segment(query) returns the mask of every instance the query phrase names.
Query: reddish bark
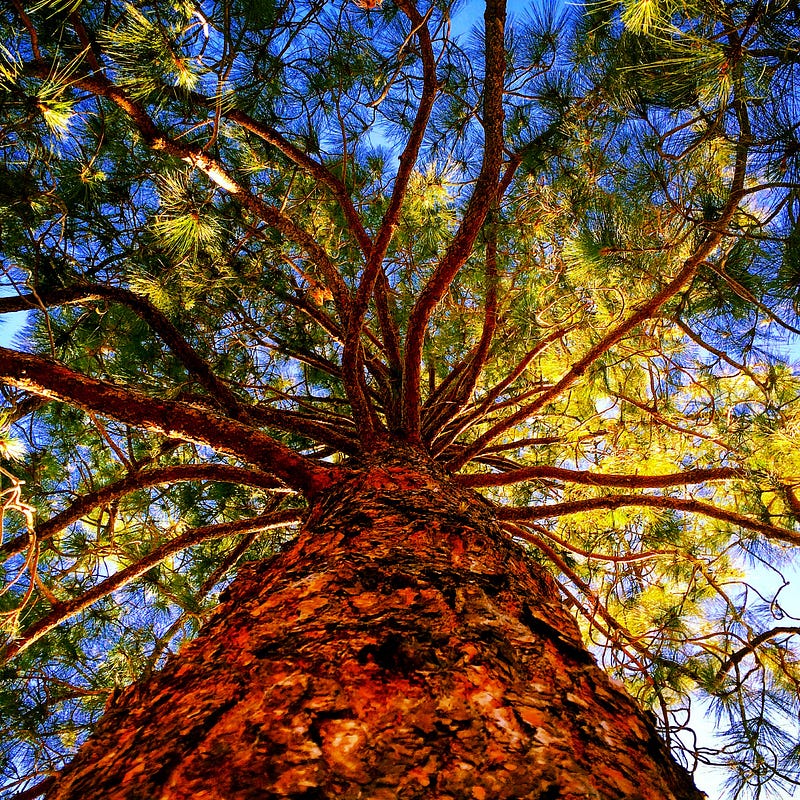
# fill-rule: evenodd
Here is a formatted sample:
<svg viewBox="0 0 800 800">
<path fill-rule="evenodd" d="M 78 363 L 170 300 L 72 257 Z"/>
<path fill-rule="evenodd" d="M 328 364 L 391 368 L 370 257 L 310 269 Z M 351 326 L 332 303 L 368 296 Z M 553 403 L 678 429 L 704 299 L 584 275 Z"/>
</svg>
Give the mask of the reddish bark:
<svg viewBox="0 0 800 800">
<path fill-rule="evenodd" d="M 273 798 L 560 798 L 701 799 L 687 774 L 673 762 L 644 712 L 598 668 L 582 645 L 575 622 L 559 602 L 556 584 L 500 531 L 487 504 L 470 491 L 455 486 L 421 459 L 408 454 L 371 463 L 317 500 L 305 528 L 291 549 L 240 574 L 200 636 L 151 680 L 128 690 L 111 706 L 94 735 L 46 796 L 52 800 L 158 800 L 237 800 Z"/>
<path fill-rule="evenodd" d="M 298 454 L 282 443 L 254 428 L 196 406 L 153 397 L 81 374 L 45 358 L 0 347 L 0 381 L 40 396 L 69 403 L 74 406 L 109 416 L 125 423 L 174 438 L 205 444 L 221 452 L 236 456 L 277 477 L 293 488 L 310 495 L 331 485 L 336 479 L 337 468 L 318 465 Z"/>
</svg>

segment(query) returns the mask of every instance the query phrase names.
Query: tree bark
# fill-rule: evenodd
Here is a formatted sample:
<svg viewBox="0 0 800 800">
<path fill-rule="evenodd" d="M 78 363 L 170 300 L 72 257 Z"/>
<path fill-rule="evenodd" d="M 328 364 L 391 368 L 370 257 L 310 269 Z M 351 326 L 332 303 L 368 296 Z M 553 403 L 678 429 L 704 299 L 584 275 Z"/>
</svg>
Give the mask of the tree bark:
<svg viewBox="0 0 800 800">
<path fill-rule="evenodd" d="M 561 604 L 556 583 L 498 528 L 487 503 L 411 452 L 393 452 L 355 470 L 349 479 L 317 498 L 304 530 L 285 552 L 242 570 L 201 634 L 155 676 L 126 690 L 110 707 L 93 735 L 46 796 L 52 800 L 261 800 L 275 798 L 392 800 L 398 798 L 500 800 L 513 798 L 662 800 L 703 798 L 685 771 L 675 763 L 644 712 L 600 670 L 583 646 L 576 623 Z"/>
</svg>

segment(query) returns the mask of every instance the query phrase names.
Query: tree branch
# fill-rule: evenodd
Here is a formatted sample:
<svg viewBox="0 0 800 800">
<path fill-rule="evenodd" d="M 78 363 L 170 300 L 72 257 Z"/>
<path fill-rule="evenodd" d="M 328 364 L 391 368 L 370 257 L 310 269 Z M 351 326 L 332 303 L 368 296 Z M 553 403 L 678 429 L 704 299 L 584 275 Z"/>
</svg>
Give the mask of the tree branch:
<svg viewBox="0 0 800 800">
<path fill-rule="evenodd" d="M 658 508 L 697 514 L 760 533 L 766 538 L 794 545 L 800 545 L 800 533 L 789 529 L 764 523 L 729 510 L 719 508 L 697 500 L 661 496 L 639 495 L 614 495 L 559 503 L 530 508 L 519 508 L 501 507 L 497 509 L 498 519 L 505 520 L 528 521 L 598 510 L 611 510 L 626 506 Z"/>
<path fill-rule="evenodd" d="M 656 658 L 641 642 L 640 638 L 633 635 L 618 621 L 610 614 L 598 595 L 594 592 L 589 584 L 582 579 L 550 545 L 534 533 L 512 523 L 506 523 L 502 525 L 509 533 L 532 543 L 579 589 L 584 596 L 592 601 L 593 612 L 590 613 L 579 604 L 579 609 L 590 624 L 597 625 L 595 616 L 599 615 L 609 627 L 609 629 L 615 631 L 623 637 L 634 650 L 655 662 Z M 646 675 L 644 667 L 638 659 L 629 654 Z M 606 637 L 613 641 L 614 637 L 605 632 Z M 626 648 L 617 642 L 625 651 Z"/>
<path fill-rule="evenodd" d="M 34 786 L 10 796 L 7 800 L 33 800 L 47 793 L 56 784 L 56 780 L 55 776 L 51 775 L 46 777 Z"/>
<path fill-rule="evenodd" d="M 127 114 L 149 147 L 179 159 L 202 172 L 218 187 L 234 198 L 259 219 L 282 234 L 305 250 L 319 269 L 331 292 L 342 322 L 347 322 L 350 305 L 350 293 L 340 273 L 326 252 L 314 237 L 279 211 L 248 191 L 229 174 L 223 167 L 200 148 L 184 144 L 169 137 L 154 121 L 139 102 L 128 97 L 125 92 L 102 75 L 97 74 L 90 76 L 70 79 L 72 85 L 106 98 Z M 28 70 L 42 78 L 52 75 L 52 65 L 45 63 L 27 64 Z"/>
<path fill-rule="evenodd" d="M 481 455 L 503 452 L 507 450 L 516 450 L 533 446 L 545 446 L 553 444 L 564 443 L 567 439 L 562 435 L 555 436 L 535 437 L 529 437 L 499 444 L 484 448 Z M 581 441 L 598 438 L 607 435 L 607 431 L 601 430 L 594 433 L 585 434 L 577 438 L 575 441 Z"/>
<path fill-rule="evenodd" d="M 522 375 L 534 359 L 541 354 L 552 344 L 564 336 L 573 326 L 555 329 L 527 352 L 514 369 L 488 391 L 486 395 L 479 401 L 474 409 L 452 426 L 436 439 L 432 447 L 433 453 L 442 453 L 463 432 L 482 419 L 495 408 L 495 402 L 502 394 L 508 388 Z M 454 472 L 474 457 L 476 453 L 470 455 L 461 462 L 457 459 L 453 459 L 448 465 Z M 463 449 L 462 453 L 466 454 L 467 449 Z"/>
<path fill-rule="evenodd" d="M 352 454 L 357 451 L 357 442 L 354 436 L 349 436 L 348 432 L 355 433 L 349 420 L 349 425 L 345 426 L 341 423 L 332 422 L 328 423 L 320 421 L 317 414 L 317 419 L 310 419 L 302 416 L 297 412 L 282 409 L 278 409 L 262 404 L 251 408 L 253 420 L 285 430 L 290 430 L 333 447 L 345 453 Z"/>
<path fill-rule="evenodd" d="M 271 437 L 247 425 L 190 405 L 153 398 L 136 391 L 119 387 L 107 382 L 88 377 L 42 357 L 0 348 L 0 380 L 37 395 L 57 400 L 111 417 L 127 424 L 205 445 L 239 458 L 283 480 L 286 484 L 309 497 L 334 483 L 342 472 L 341 468 L 316 466 Z"/>
<path fill-rule="evenodd" d="M 278 491 L 288 491 L 283 484 L 270 475 L 227 464 L 182 464 L 150 469 L 132 473 L 119 480 L 82 495 L 71 505 L 35 527 L 34 534 L 36 541 L 40 543 L 47 540 L 73 523 L 78 521 L 95 508 L 101 507 L 134 491 L 152 486 L 193 480 L 233 483 Z M 5 559 L 25 549 L 31 539 L 26 533 L 0 545 L 0 557 Z"/>
<path fill-rule="evenodd" d="M 723 440 L 690 428 L 685 428 L 669 420 L 661 414 L 644 403 L 622 394 L 616 391 L 614 396 L 623 401 L 646 413 L 658 423 L 676 432 L 691 438 L 697 438 L 714 443 L 723 450 L 728 452 L 732 449 L 730 445 Z"/>
<path fill-rule="evenodd" d="M 461 412 L 470 400 L 489 356 L 490 349 L 498 323 L 498 298 L 497 229 L 496 220 L 492 219 L 485 227 L 486 237 L 485 271 L 486 297 L 484 304 L 484 320 L 479 341 L 466 361 L 454 368 L 442 384 L 447 384 L 447 390 L 440 393 L 440 398 L 433 408 L 434 413 L 425 414 L 423 418 L 422 433 L 424 440 L 430 444 L 441 430 L 445 423 Z M 447 380 L 457 371 L 457 380 Z"/>
<path fill-rule="evenodd" d="M 763 382 L 757 378 L 753 372 L 746 366 L 737 362 L 733 359 L 725 352 L 716 348 L 705 340 L 678 317 L 671 319 L 690 340 L 700 347 L 715 355 L 721 360 L 748 376 L 750 379 L 760 390 L 766 394 L 768 390 Z"/>
<path fill-rule="evenodd" d="M 361 332 L 370 299 L 374 293 L 379 273 L 383 270 L 383 260 L 400 218 L 400 213 L 434 103 L 437 89 L 435 59 L 426 20 L 419 13 L 412 0 L 399 0 L 398 5 L 414 26 L 420 47 L 423 69 L 423 90 L 409 137 L 400 158 L 391 196 L 359 282 L 348 323 L 345 338 L 342 366 L 345 383 L 352 387 L 354 417 L 362 437 L 368 443 L 376 436 L 375 421 L 369 410 L 366 393 L 363 389 L 364 380 L 361 365 Z"/>
<path fill-rule="evenodd" d="M 269 126 L 255 120 L 244 112 L 237 109 L 222 109 L 221 116 L 237 124 L 274 147 L 313 178 L 328 188 L 338 203 L 353 236 L 366 259 L 372 249 L 372 241 L 364 226 L 345 185 L 322 164 L 314 160 L 306 153 L 290 142 L 281 134 Z M 215 102 L 204 96 L 192 93 L 188 96 L 192 102 L 202 103 L 206 107 L 216 106 Z"/>
<path fill-rule="evenodd" d="M 783 634 L 792 635 L 796 635 L 800 634 L 800 627 L 794 626 L 779 626 L 768 630 L 756 636 L 743 647 L 731 654 L 725 662 L 720 667 L 716 675 L 716 680 L 719 681 L 734 667 L 740 663 L 747 655 L 753 652 L 762 644 L 770 639 Z"/>
<path fill-rule="evenodd" d="M 94 300 L 109 300 L 124 305 L 132 310 L 156 332 L 178 358 L 184 366 L 222 407 L 234 419 L 245 419 L 248 413 L 234 393 L 213 371 L 210 366 L 189 343 L 165 315 L 144 298 L 127 289 L 100 285 L 78 285 L 61 289 L 39 290 L 34 294 L 20 295 L 0 298 L 0 314 L 31 309 L 40 309 L 44 306 L 66 305 Z"/>
<path fill-rule="evenodd" d="M 607 334 L 579 360 L 575 362 L 563 377 L 550 389 L 506 419 L 494 425 L 468 448 L 460 460 L 449 465 L 452 470 L 458 469 L 501 433 L 533 415 L 575 383 L 597 359 L 609 350 L 642 322 L 654 316 L 663 305 L 689 283 L 696 273 L 698 268 L 713 251 L 724 237 L 728 223 L 732 220 L 743 196 L 750 140 L 751 139 L 745 103 L 736 101 L 735 105 L 741 124 L 741 133 L 736 147 L 734 171 L 727 201 L 713 227 L 709 224 L 705 237 L 692 255 L 684 261 L 680 271 L 653 297 L 644 303 L 622 323 Z"/>
<path fill-rule="evenodd" d="M 411 441 L 419 440 L 421 400 L 421 357 L 426 327 L 433 311 L 446 293 L 455 276 L 469 257 L 479 232 L 496 196 L 502 163 L 504 111 L 503 107 L 504 79 L 506 66 L 504 37 L 506 12 L 505 0 L 487 0 L 485 12 L 486 70 L 484 83 L 483 118 L 485 137 L 482 166 L 461 222 L 446 252 L 420 293 L 412 309 L 408 322 L 403 372 L 402 400 L 403 426 L 405 435 Z"/>
<path fill-rule="evenodd" d="M 381 269 L 376 280 L 374 296 L 378 322 L 389 369 L 389 391 L 387 395 L 385 412 L 387 417 L 387 422 L 392 430 L 397 430 L 401 424 L 401 414 L 399 406 L 402 380 L 402 362 L 399 330 L 390 306 L 390 286 L 384 269 Z"/>
<path fill-rule="evenodd" d="M 303 512 L 296 509 L 290 509 L 271 513 L 252 518 L 200 527 L 186 532 L 162 545 L 133 564 L 121 570 L 73 599 L 55 606 L 49 613 L 27 629 L 20 638 L 9 643 L 0 654 L 0 664 L 4 664 L 39 640 L 63 622 L 88 608 L 98 600 L 125 586 L 151 569 L 165 559 L 186 548 L 211 539 L 256 530 L 268 530 L 286 526 L 299 521 Z"/>
<path fill-rule="evenodd" d="M 575 470 L 545 465 L 536 465 L 504 473 L 459 474 L 453 476 L 453 480 L 460 485 L 474 488 L 483 487 L 508 485 L 534 479 L 548 479 L 588 485 L 637 489 L 656 488 L 703 483 L 707 481 L 727 480 L 744 477 L 745 473 L 740 469 L 729 467 L 702 469 L 692 469 L 681 472 L 661 475 L 621 474 L 604 474 L 581 470 Z"/>
</svg>

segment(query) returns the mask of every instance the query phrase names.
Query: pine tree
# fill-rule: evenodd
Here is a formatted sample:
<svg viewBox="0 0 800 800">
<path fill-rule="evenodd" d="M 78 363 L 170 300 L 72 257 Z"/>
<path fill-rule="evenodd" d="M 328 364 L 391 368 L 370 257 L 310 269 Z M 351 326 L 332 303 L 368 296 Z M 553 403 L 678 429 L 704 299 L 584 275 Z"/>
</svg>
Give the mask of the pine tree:
<svg viewBox="0 0 800 800">
<path fill-rule="evenodd" d="M 728 765 L 734 794 L 789 790 L 800 778 L 798 624 L 782 607 L 783 574 L 800 539 L 800 381 L 787 343 L 800 331 L 800 115 L 798 105 L 800 18 L 796 2 L 611 0 L 579 9 L 433 4 L 290 0 L 154 0 L 134 5 L 113 0 L 9 0 L 0 16 L 0 236 L 4 279 L 0 313 L 30 311 L 26 337 L 0 351 L 0 486 L 4 585 L 0 597 L 0 756 L 5 798 L 632 798 L 700 798 L 687 772 L 703 762 Z M 699 700 L 711 709 L 721 734 L 719 750 L 697 747 L 686 730 L 689 708 Z"/>
</svg>

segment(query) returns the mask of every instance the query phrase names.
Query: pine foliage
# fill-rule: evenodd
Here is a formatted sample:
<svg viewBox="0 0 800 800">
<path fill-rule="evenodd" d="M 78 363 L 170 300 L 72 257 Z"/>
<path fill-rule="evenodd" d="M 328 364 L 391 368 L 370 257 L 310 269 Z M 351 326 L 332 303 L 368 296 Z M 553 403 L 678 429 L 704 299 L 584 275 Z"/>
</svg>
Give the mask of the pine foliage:
<svg viewBox="0 0 800 800">
<path fill-rule="evenodd" d="M 317 475 L 395 438 L 414 442 L 495 503 L 510 532 L 554 572 L 596 655 L 656 716 L 673 749 L 688 764 L 725 764 L 734 796 L 790 793 L 800 778 L 800 624 L 784 601 L 800 535 L 800 377 L 793 359 L 800 327 L 800 13 L 789 0 L 600 0 L 575 9 L 541 4 L 512 10 L 499 57 L 474 4 L 386 2 L 380 5 L 299 0 L 152 0 L 134 5 L 116 0 L 10 0 L 0 15 L 0 312 L 29 311 L 27 332 L 1 354 L 0 473 L 3 557 L 0 624 L 7 660 L 0 669 L 0 793 L 9 798 L 59 768 L 85 739 L 112 692 L 157 667 L 196 631 L 241 563 L 266 557 L 294 534 L 309 492 L 232 441 L 214 445 L 203 430 L 162 430 L 154 423 L 15 374 L 25 352 L 56 361 L 80 376 L 143 393 L 155 403 L 247 426 Z M 693 702 L 716 716 L 719 736 L 713 747 L 698 748 L 685 730 Z M 502 114 L 492 103 L 494 84 L 503 85 Z"/>
</svg>

